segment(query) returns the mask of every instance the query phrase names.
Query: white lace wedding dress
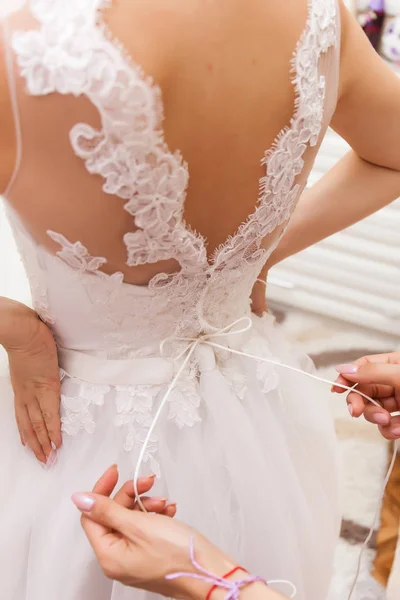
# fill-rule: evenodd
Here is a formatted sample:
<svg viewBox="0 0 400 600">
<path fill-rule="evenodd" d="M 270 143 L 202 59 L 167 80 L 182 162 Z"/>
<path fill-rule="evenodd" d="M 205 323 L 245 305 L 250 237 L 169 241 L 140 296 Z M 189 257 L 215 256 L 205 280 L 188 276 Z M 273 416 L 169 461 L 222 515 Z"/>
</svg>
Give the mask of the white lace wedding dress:
<svg viewBox="0 0 400 600">
<path fill-rule="evenodd" d="M 182 218 L 189 170 L 179 153 L 169 152 L 160 129 L 162 109 L 159 90 L 99 25 L 98 13 L 107 2 L 100 0 L 31 0 L 29 4 L 38 26 L 8 27 L 10 79 L 20 141 L 19 163 L 7 193 L 7 211 L 29 277 L 35 309 L 53 331 L 59 348 L 62 383 L 61 411 L 64 444 L 55 466 L 44 471 L 29 451 L 21 446 L 13 414 L 13 396 L 7 375 L 1 380 L 0 397 L 0 596 L 6 600 L 122 600 L 147 596 L 104 578 L 80 527 L 78 514 L 70 499 L 72 492 L 90 489 L 100 474 L 113 462 L 119 465 L 122 481 L 132 477 L 143 444 L 160 402 L 170 388 L 168 402 L 146 449 L 142 473 L 158 473 L 156 492 L 178 502 L 178 518 L 192 524 L 254 572 L 270 579 L 290 579 L 297 587 L 297 600 L 324 600 L 328 590 L 338 529 L 335 444 L 332 420 L 321 388 L 300 374 L 234 353 L 230 349 L 312 370 L 309 359 L 296 357 L 269 315 L 251 316 L 250 294 L 262 267 L 277 242 L 263 245 L 264 238 L 287 222 L 304 187 L 297 177 L 312 170 L 312 152 L 322 140 L 335 105 L 337 89 L 339 22 L 336 0 L 310 0 L 308 20 L 293 60 L 296 110 L 289 126 L 283 130 L 265 159 L 266 171 L 257 208 L 237 232 L 208 259 L 205 239 L 188 228 Z M 54 199 L 77 180 L 103 179 L 103 189 L 131 215 L 138 229 L 124 237 L 130 267 L 174 258 L 181 268 L 175 275 L 157 274 L 146 287 L 126 284 L 121 273 L 107 275 L 101 269 L 107 260 L 90 254 L 78 239 L 67 239 L 61 230 L 47 232 L 60 249 L 55 256 L 37 242 L 18 212 L 19 201 L 42 193 L 29 185 L 36 139 L 22 152 L 26 101 L 54 94 L 87 98 L 99 113 L 98 127 L 86 122 L 84 113 L 60 142 L 69 145 L 69 177 L 60 182 L 49 176 L 42 188 L 52 190 Z M 209 346 L 205 334 L 226 350 Z M 186 366 L 170 387 L 186 359 Z"/>
</svg>

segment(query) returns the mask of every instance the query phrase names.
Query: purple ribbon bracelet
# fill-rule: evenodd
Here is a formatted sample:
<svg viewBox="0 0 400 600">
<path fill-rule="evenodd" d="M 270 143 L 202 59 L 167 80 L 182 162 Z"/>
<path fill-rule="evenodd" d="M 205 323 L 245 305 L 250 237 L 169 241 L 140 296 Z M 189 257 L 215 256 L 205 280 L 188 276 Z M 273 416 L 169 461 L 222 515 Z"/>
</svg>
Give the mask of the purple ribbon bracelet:
<svg viewBox="0 0 400 600">
<path fill-rule="evenodd" d="M 249 576 L 240 580 L 232 581 L 217 576 L 203 568 L 195 559 L 194 546 L 194 538 L 192 537 L 190 541 L 190 557 L 192 564 L 199 573 L 190 573 L 180 572 L 165 576 L 167 580 L 174 580 L 179 578 L 186 577 L 209 583 L 212 587 L 208 595 L 209 598 L 214 588 L 222 588 L 228 591 L 225 600 L 239 600 L 240 590 L 244 587 L 253 583 L 258 582 L 268 585 L 266 580 L 258 576 Z M 237 567 L 235 571 L 241 569 L 241 567 Z M 231 571 L 226 577 L 233 574 Z"/>
</svg>

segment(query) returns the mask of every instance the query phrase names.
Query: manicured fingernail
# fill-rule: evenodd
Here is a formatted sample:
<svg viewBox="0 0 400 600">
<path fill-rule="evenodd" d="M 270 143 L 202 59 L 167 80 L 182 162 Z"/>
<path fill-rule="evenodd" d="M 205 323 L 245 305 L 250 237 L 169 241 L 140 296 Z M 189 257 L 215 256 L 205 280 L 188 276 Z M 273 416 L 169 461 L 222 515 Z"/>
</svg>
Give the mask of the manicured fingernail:
<svg viewBox="0 0 400 600">
<path fill-rule="evenodd" d="M 354 412 L 353 407 L 350 403 L 348 406 L 348 411 L 351 417 L 353 417 Z"/>
<path fill-rule="evenodd" d="M 388 415 L 381 413 L 376 413 L 373 418 L 375 422 L 376 423 L 380 425 L 388 425 L 390 421 L 390 417 Z M 400 428 L 399 431 L 400 433 Z"/>
<path fill-rule="evenodd" d="M 83 512 L 89 512 L 93 509 L 95 502 L 95 500 L 87 495 L 83 493 L 76 493 L 72 495 L 72 500 L 76 507 Z"/>
<path fill-rule="evenodd" d="M 58 457 L 57 452 L 53 450 L 47 459 L 47 461 L 45 467 L 48 469 L 52 467 L 57 463 Z"/>
<path fill-rule="evenodd" d="M 168 504 L 167 508 L 177 508 L 177 503 L 170 503 L 172 504 Z"/>
<path fill-rule="evenodd" d="M 354 374 L 358 372 L 359 368 L 357 365 L 351 364 L 343 364 L 335 367 L 336 371 L 340 373 L 341 374 Z"/>
<path fill-rule="evenodd" d="M 400 428 L 399 426 L 394 428 L 393 428 L 392 432 L 394 436 L 399 437 L 400 437 Z"/>
<path fill-rule="evenodd" d="M 153 500 L 156 502 L 158 502 L 166 504 L 167 502 L 167 498 L 157 497 L 153 497 Z"/>
<path fill-rule="evenodd" d="M 55 451 L 57 450 L 57 446 L 56 445 L 52 440 L 51 445 L 52 449 Z"/>
</svg>

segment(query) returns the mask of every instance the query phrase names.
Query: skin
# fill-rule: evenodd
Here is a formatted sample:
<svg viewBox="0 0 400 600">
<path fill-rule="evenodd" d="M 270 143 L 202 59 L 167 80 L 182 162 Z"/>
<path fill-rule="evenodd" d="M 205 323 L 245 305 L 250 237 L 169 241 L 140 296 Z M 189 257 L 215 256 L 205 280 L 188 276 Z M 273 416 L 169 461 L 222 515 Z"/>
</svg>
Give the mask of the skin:
<svg viewBox="0 0 400 600">
<path fill-rule="evenodd" d="M 367 356 L 361 358 L 351 365 L 341 365 L 336 368 L 342 374 L 337 378 L 337 383 L 350 386 L 357 384 L 357 389 L 377 401 L 382 406 L 380 408 L 367 401 L 355 391 L 347 394 L 347 402 L 351 416 L 358 418 L 363 415 L 368 422 L 378 425 L 380 433 L 388 440 L 400 439 L 400 416 L 394 416 L 390 414 L 400 412 L 400 352 L 382 354 Z M 333 391 L 337 393 L 344 393 L 344 390 L 334 385 Z"/>
<path fill-rule="evenodd" d="M 288 78 L 288 61 L 305 21 L 306 3 L 290 0 L 289 17 L 285 16 L 285 38 L 279 40 L 282 52 L 272 52 L 278 42 L 275 37 L 282 23 L 273 5 L 255 0 L 249 6 L 239 2 L 218 3 L 191 1 L 178 11 L 174 0 L 147 2 L 120 0 L 104 16 L 109 28 L 162 87 L 166 115 L 165 131 L 169 146 L 181 148 L 191 167 L 191 178 L 185 213 L 186 220 L 207 237 L 211 252 L 253 209 L 260 169 L 259 159 L 279 128 L 287 123 L 293 111 L 293 89 Z M 260 275 L 265 279 L 270 266 L 375 211 L 400 195 L 400 81 L 378 57 L 355 21 L 341 3 L 342 36 L 339 93 L 332 125 L 351 145 L 352 151 L 330 172 L 301 197 L 285 236 Z M 30 335 L 18 346 L 8 344 L 16 403 L 16 414 L 23 444 L 28 441 L 41 463 L 51 457 L 51 443 L 60 446 L 59 388 L 55 345 L 50 334 L 34 315 L 28 313 Z M 0 49 L 0 189 L 4 189 L 12 176 L 17 149 L 4 57 Z M 21 203 L 16 207 L 40 239 L 44 229 L 40 215 L 47 214 L 51 220 L 61 210 L 51 195 L 50 204 L 36 205 L 37 200 L 30 196 L 30 203 Z M 126 271 L 123 248 L 120 261 L 118 245 L 109 249 L 111 270 L 123 270 L 127 282 L 138 283 L 147 281 L 155 266 L 147 265 Z M 94 235 L 98 228 L 87 227 L 85 212 L 77 220 L 72 209 L 70 214 L 61 214 L 62 223 L 59 229 L 81 228 L 71 239 Z M 257 282 L 252 295 L 254 313 L 261 314 L 266 310 L 265 287 Z M 47 168 L 46 144 L 35 157 L 37 169 Z M 41 98 L 44 114 L 53 110 L 53 103 L 71 100 L 55 98 Z M 109 197 L 101 208 L 109 219 L 124 215 L 125 211 L 111 211 Z M 103 236 L 98 240 L 87 240 L 101 245 L 91 253 L 102 256 L 108 241 Z M 233 85 L 236 102 L 226 105 L 226 95 Z M 42 131 L 51 146 L 52 127 Z M 210 41 L 206 48 L 196 42 L 205 37 Z M 20 315 L 21 308 L 10 307 L 10 311 Z M 270 56 L 266 64 L 260 61 L 260 56 Z M 245 31 L 242 26 L 244 15 L 248 24 Z M 270 27 L 269 35 L 265 37 L 265 27 Z M 257 133 L 248 137 L 249 128 Z M 241 174 L 239 182 L 232 174 Z M 202 50 L 201 61 L 198 55 L 199 46 Z M 125 224 L 117 223 L 119 232 Z M 128 23 L 131 15 L 134 29 Z M 229 153 L 230 161 L 222 160 Z M 200 92 L 209 89 L 208 96 Z M 210 147 L 210 138 L 216 143 Z M 162 13 L 163 19 L 154 17 Z"/>
<path fill-rule="evenodd" d="M 190 560 L 189 548 L 191 538 L 194 539 L 196 558 L 204 568 L 220 577 L 238 565 L 233 559 L 218 549 L 195 530 L 177 521 L 166 518 L 165 513 L 153 510 L 159 514 L 145 514 L 138 511 L 132 482 L 125 483 L 111 500 L 110 496 L 117 484 L 118 473 L 115 467 L 111 467 L 99 480 L 92 492 L 75 494 L 72 499 L 81 511 L 82 500 L 86 501 L 81 520 L 83 528 L 106 576 L 120 581 L 125 585 L 176 598 L 189 598 L 193 600 L 204 600 L 210 588 L 210 584 L 185 577 L 168 581 L 165 576 L 179 572 L 194 573 L 195 570 Z M 245 600 L 285 600 L 283 596 L 262 584 L 257 583 L 242 589 L 241 596 Z M 150 490 L 153 483 L 150 477 L 139 481 L 139 492 Z M 219 588 L 212 595 L 213 600 L 222 600 L 227 593 Z M 240 571 L 233 579 L 243 579 L 247 575 Z M 148 508 L 152 499 L 147 499 Z M 92 505 L 87 508 L 88 500 Z M 171 511 L 167 516 L 174 516 Z"/>
<path fill-rule="evenodd" d="M 163 88 L 166 116 L 166 138 L 172 148 L 180 148 L 191 165 L 191 183 L 185 213 L 188 222 L 208 238 L 210 254 L 253 210 L 260 172 L 259 161 L 279 130 L 288 122 L 293 112 L 293 91 L 287 76 L 287 64 L 304 22 L 307 2 L 288 0 L 287 13 L 280 18 L 270 2 L 186 2 L 182 10 L 182 3 L 159 1 L 147 2 L 145 7 L 137 0 L 122 0 L 108 13 L 107 20 L 110 28 Z M 374 212 L 400 195 L 400 82 L 376 56 L 358 27 L 341 4 L 342 34 L 341 72 L 338 102 L 332 125 L 350 144 L 353 150 L 322 181 L 302 196 L 285 237 L 262 273 L 263 278 L 273 264 Z M 158 556 L 169 556 L 173 547 L 179 560 L 169 567 L 187 566 L 188 541 L 191 532 L 202 549 L 201 558 L 219 573 L 235 563 L 194 532 L 167 520 L 165 515 L 145 515 L 132 511 L 132 488 L 124 487 L 114 502 L 107 498 L 114 488 L 109 481 L 116 475 L 108 474 L 93 492 L 94 508 L 84 516 L 82 524 L 107 574 L 131 585 L 173 593 L 165 588 L 164 571 L 150 571 L 154 562 L 148 560 L 156 541 L 161 544 Z M 56 348 L 50 332 L 28 308 L 3 303 L 3 313 L 16 326 L 9 328 L 3 323 L 0 340 L 8 352 L 16 401 L 16 415 L 23 443 L 28 443 L 42 463 L 51 456 L 51 441 L 57 448 L 61 444 L 59 414 L 59 383 Z M 5 57 L 0 53 L 0 190 L 5 190 L 14 170 L 17 148 L 5 66 Z M 375 360 L 380 369 L 361 383 L 383 402 L 383 415 L 397 402 L 397 378 L 381 379 L 382 367 L 397 366 L 393 362 Z M 39 241 L 48 242 L 40 214 L 56 219 L 57 205 L 39 206 L 32 200 L 15 208 L 28 220 Z M 123 270 L 126 281 L 137 284 L 148 282 L 155 265 L 129 271 L 124 264 L 122 243 L 107 251 L 112 270 Z M 80 226 L 94 255 L 103 255 L 102 251 L 96 252 L 96 243 L 102 247 L 105 241 L 90 238 L 97 228 L 89 228 L 82 212 L 82 220 L 61 215 L 62 226 L 76 234 L 71 239 L 81 239 Z M 264 287 L 258 284 L 253 291 L 253 310 L 260 314 L 266 309 Z M 356 416 L 363 413 L 373 418 L 356 393 L 349 398 Z M 167 511 L 166 501 L 152 499 L 145 502 L 157 512 Z M 230 39 L 220 45 L 221 29 L 210 30 L 209 23 L 222 23 Z M 131 557 L 138 557 L 149 571 L 136 575 Z M 195 600 L 202 595 L 196 590 L 174 590 L 178 598 L 185 591 Z M 279 35 L 279 18 L 285 19 L 287 39 Z M 52 98 L 42 99 L 47 110 L 52 110 Z M 241 38 L 244 22 L 252 24 Z M 45 154 L 37 159 L 47 166 L 48 158 Z M 125 232 L 125 223 L 118 222 L 116 228 Z M 271 57 L 267 64 L 260 60 L 261 55 Z M 256 585 L 243 593 L 255 594 Z M 260 596 L 269 592 L 264 588 L 257 591 Z M 346 381 L 353 381 L 353 375 L 346 373 Z M 44 130 L 43 135 L 51 137 L 52 131 Z M 132 11 L 132 23 L 125 15 Z M 226 97 L 235 98 L 235 102 L 226 102 Z M 271 25 L 267 35 L 265 29 L 267 22 Z M 216 140 L 210 152 L 210 139 Z M 270 599 L 280 597 L 271 592 Z M 210 89 L 208 97 L 201 92 Z M 201 43 L 206 35 L 208 44 Z M 274 51 L 279 42 L 280 52 Z"/>
<path fill-rule="evenodd" d="M 8 355 L 11 379 L 15 398 L 15 414 L 22 444 L 30 447 L 39 461 L 44 464 L 52 460 L 54 450 L 60 448 L 62 443 L 60 416 L 60 380 L 56 345 L 50 329 L 42 322 L 34 311 L 24 305 L 6 298 L 0 298 L 0 341 Z"/>
</svg>

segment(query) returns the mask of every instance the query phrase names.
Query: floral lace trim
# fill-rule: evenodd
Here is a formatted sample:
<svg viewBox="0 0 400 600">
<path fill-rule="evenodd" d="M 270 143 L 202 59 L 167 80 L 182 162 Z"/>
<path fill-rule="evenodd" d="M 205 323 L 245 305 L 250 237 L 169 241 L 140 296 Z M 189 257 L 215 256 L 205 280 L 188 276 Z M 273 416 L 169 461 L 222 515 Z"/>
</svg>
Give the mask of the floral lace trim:
<svg viewBox="0 0 400 600">
<path fill-rule="evenodd" d="M 152 421 L 152 413 L 154 401 L 160 390 L 160 386 L 118 386 L 116 389 L 116 406 L 117 414 L 113 423 L 118 427 L 124 427 L 128 430 L 124 445 L 124 449 L 129 452 L 135 449 L 140 450 L 145 441 L 147 432 L 151 425 Z M 156 458 L 158 447 L 158 437 L 153 434 L 147 447 L 143 462 L 149 464 L 153 473 L 160 477 L 160 468 Z"/>
<path fill-rule="evenodd" d="M 63 433 L 72 436 L 76 436 L 83 431 L 89 434 L 94 434 L 96 427 L 96 420 L 93 409 L 104 406 L 106 396 L 114 403 L 115 409 L 114 425 L 119 428 L 124 428 L 126 432 L 124 448 L 127 452 L 140 450 L 145 440 L 149 428 L 152 422 L 155 404 L 161 392 L 165 390 L 165 386 L 155 385 L 115 386 L 104 386 L 92 384 L 70 377 L 60 369 L 60 378 L 63 383 L 61 399 L 62 411 L 61 423 Z M 191 427 L 200 422 L 199 409 L 201 401 L 198 391 L 198 384 L 195 368 L 190 368 L 183 375 L 170 397 L 168 419 L 174 422 L 178 428 Z M 158 447 L 158 437 L 154 434 L 151 439 L 144 458 L 144 463 L 148 462 L 153 472 L 159 476 L 160 468 L 156 458 Z"/>
<path fill-rule="evenodd" d="M 94 434 L 96 428 L 95 407 L 103 407 L 106 400 L 112 402 L 115 408 L 114 426 L 124 428 L 126 433 L 123 449 L 128 452 L 136 452 L 141 449 L 153 420 L 156 404 L 166 390 L 165 386 L 157 385 L 110 386 L 92 384 L 69 376 L 61 369 L 60 376 L 62 383 L 61 403 L 62 407 L 62 431 L 69 436 L 76 436 L 82 432 Z M 195 358 L 182 375 L 172 392 L 168 404 L 169 408 L 168 419 L 174 422 L 178 428 L 192 427 L 201 422 L 200 412 L 201 398 L 199 390 L 199 379 L 200 375 L 198 363 Z M 235 356 L 223 356 L 219 369 L 227 384 L 240 401 L 244 401 L 248 384 L 247 376 L 239 370 Z M 278 387 L 279 380 L 273 367 L 260 361 L 257 366 L 257 379 L 263 393 L 267 393 Z M 156 475 L 160 476 L 160 468 L 157 457 L 159 439 L 154 433 L 147 448 L 144 460 Z M 261 351 L 259 345 L 256 350 Z"/>
<path fill-rule="evenodd" d="M 298 43 L 292 62 L 293 81 L 296 97 L 294 114 L 289 125 L 281 131 L 271 149 L 267 151 L 262 162 L 266 167 L 266 176 L 260 179 L 260 190 L 259 203 L 255 211 L 228 242 L 217 248 L 214 257 L 215 264 L 220 267 L 229 264 L 233 256 L 237 264 L 244 258 L 249 258 L 249 249 L 256 243 L 259 252 L 262 239 L 289 220 L 296 202 L 301 192 L 301 186 L 295 183 L 296 177 L 302 172 L 304 165 L 303 157 L 308 146 L 315 146 L 318 142 L 321 133 L 325 98 L 325 77 L 319 75 L 319 62 L 322 54 L 326 53 L 331 47 L 336 45 L 336 0 L 309 0 L 309 15 L 305 29 Z M 268 252 L 263 250 L 266 260 Z M 257 251 L 251 250 L 258 257 Z"/>
<path fill-rule="evenodd" d="M 94 418 L 90 409 L 93 406 L 103 407 L 105 397 L 111 390 L 111 386 L 95 386 L 86 382 L 75 380 L 70 380 L 77 388 L 75 394 L 61 394 L 61 402 L 64 414 L 61 419 L 62 427 L 62 431 L 67 434 L 73 436 L 78 435 L 81 430 L 85 430 L 88 434 L 93 434 L 96 426 Z"/>
<path fill-rule="evenodd" d="M 179 262 L 184 273 L 207 271 L 208 265 L 204 238 L 188 230 L 182 218 L 188 180 L 188 169 L 179 152 L 172 153 L 165 144 L 162 127 L 163 109 L 160 89 L 131 59 L 120 44 L 107 35 L 106 26 L 96 26 L 97 17 L 111 0 L 71 1 L 31 0 L 32 11 L 42 24 L 42 30 L 14 34 L 13 45 L 30 93 L 38 95 L 56 91 L 60 93 L 85 94 L 98 109 L 103 123 L 100 132 L 86 124 L 77 124 L 70 135 L 74 152 L 83 159 L 89 172 L 101 175 L 104 179 L 104 191 L 126 200 L 125 208 L 134 218 L 138 230 L 125 236 L 128 255 L 127 265 L 134 266 L 174 258 Z M 280 133 L 272 149 L 265 155 L 266 175 L 260 182 L 261 192 L 256 210 L 231 238 L 217 249 L 213 258 L 213 267 L 236 266 L 244 259 L 258 260 L 268 252 L 260 248 L 262 239 L 280 225 L 288 221 L 301 189 L 294 181 L 304 167 L 303 156 L 306 148 L 317 143 L 321 131 L 325 92 L 325 78 L 319 76 L 319 59 L 336 41 L 336 0 L 310 0 L 307 23 L 293 59 L 294 84 L 296 89 L 296 110 L 289 126 Z M 78 243 L 66 247 L 64 239 L 60 235 L 61 255 L 72 265 L 74 254 L 80 266 L 86 259 L 84 247 Z M 76 28 L 65 27 L 65 21 L 80 23 Z M 106 259 L 95 259 L 101 267 Z M 93 263 L 89 260 L 88 266 L 93 272 Z M 163 275 L 170 282 L 174 277 Z"/>
<path fill-rule="evenodd" d="M 64 236 L 50 230 L 47 233 L 51 239 L 61 246 L 61 250 L 57 254 L 63 261 L 71 267 L 79 272 L 86 272 L 95 274 L 101 276 L 107 276 L 98 270 L 107 262 L 105 258 L 99 257 L 94 257 L 90 256 L 87 249 L 79 242 L 72 243 Z"/>
<path fill-rule="evenodd" d="M 110 38 L 104 26 L 96 26 L 97 16 L 110 4 L 109 0 L 93 0 L 89 3 L 73 1 L 66 3 L 62 0 L 31 0 L 31 10 L 42 26 L 41 30 L 14 34 L 13 45 L 29 92 L 34 95 L 42 95 L 54 92 L 78 95 L 85 94 L 99 111 L 102 121 L 102 130 L 97 130 L 85 123 L 76 124 L 69 134 L 74 153 L 84 160 L 89 173 L 101 175 L 105 181 L 103 188 L 105 192 L 127 201 L 124 207 L 134 218 L 137 231 L 125 235 L 129 267 L 176 258 L 184 270 L 200 269 L 206 262 L 205 241 L 184 226 L 183 209 L 188 181 L 188 169 L 179 152 L 171 153 L 165 142 L 161 126 L 163 111 L 160 89 L 124 51 L 120 44 Z M 66 22 L 75 23 L 76 27 L 65 27 Z M 71 250 L 81 251 L 83 247 L 75 247 Z"/>
</svg>

